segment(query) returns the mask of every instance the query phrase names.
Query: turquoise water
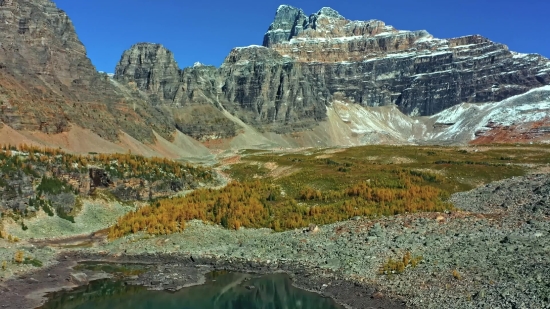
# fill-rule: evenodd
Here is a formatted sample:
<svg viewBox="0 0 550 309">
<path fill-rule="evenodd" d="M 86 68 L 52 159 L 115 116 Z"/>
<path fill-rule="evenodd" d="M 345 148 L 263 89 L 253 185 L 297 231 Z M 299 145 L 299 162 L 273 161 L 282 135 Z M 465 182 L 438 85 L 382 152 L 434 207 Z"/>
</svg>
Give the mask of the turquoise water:
<svg viewBox="0 0 550 309">
<path fill-rule="evenodd" d="M 343 309 L 331 299 L 324 298 L 319 295 L 293 287 L 289 278 L 283 274 L 276 274 L 257 277 L 246 274 L 222 272 L 208 274 L 206 284 L 182 289 L 174 293 L 163 291 L 149 291 L 143 287 L 126 285 L 123 281 L 103 280 L 95 281 L 86 286 L 67 292 L 59 292 L 53 295 L 50 301 L 41 308 L 47 309 L 150 309 L 154 308 L 171 309 L 327 309 Z"/>
</svg>

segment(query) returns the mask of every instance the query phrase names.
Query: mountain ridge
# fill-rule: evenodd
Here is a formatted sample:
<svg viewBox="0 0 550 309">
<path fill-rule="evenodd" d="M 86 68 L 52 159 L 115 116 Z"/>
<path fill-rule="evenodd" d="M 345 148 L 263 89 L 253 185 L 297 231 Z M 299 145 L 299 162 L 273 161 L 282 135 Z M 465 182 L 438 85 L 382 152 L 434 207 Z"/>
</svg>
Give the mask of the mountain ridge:
<svg viewBox="0 0 550 309">
<path fill-rule="evenodd" d="M 0 3 L 0 32 L 3 42 L 0 52 L 0 90 L 1 97 L 0 122 L 9 127 L 0 134 L 0 142 L 13 142 L 7 132 L 13 129 L 31 143 L 60 147 L 76 151 L 93 148 L 75 144 L 75 139 L 63 140 L 62 136 L 88 136 L 88 140 L 104 140 L 116 146 L 148 155 L 180 154 L 185 157 L 194 151 L 203 154 L 207 146 L 211 152 L 242 148 L 354 146 L 369 143 L 465 143 L 489 132 L 478 132 L 485 124 L 451 129 L 466 132 L 460 137 L 441 133 L 454 125 L 442 125 L 437 122 L 438 114 L 461 104 L 482 104 L 499 102 L 550 83 L 550 62 L 540 55 L 511 53 L 507 47 L 477 35 L 450 39 L 436 39 L 425 31 L 400 31 L 378 20 L 350 21 L 331 8 L 323 8 L 308 17 L 302 10 L 284 5 L 280 6 L 264 37 L 264 45 L 233 48 L 220 67 L 197 65 L 180 69 L 171 51 L 159 44 L 138 43 L 123 53 L 113 76 L 96 72 L 75 32 L 69 17 L 49 0 L 14 0 Z M 532 109 L 534 126 L 545 128 L 547 109 Z M 194 140 L 192 148 L 174 152 L 181 137 Z M 539 95 L 536 102 L 522 102 L 521 106 L 535 105 L 544 108 L 546 99 Z M 544 131 L 535 140 L 548 140 Z M 397 119 L 406 126 L 391 123 Z"/>
</svg>

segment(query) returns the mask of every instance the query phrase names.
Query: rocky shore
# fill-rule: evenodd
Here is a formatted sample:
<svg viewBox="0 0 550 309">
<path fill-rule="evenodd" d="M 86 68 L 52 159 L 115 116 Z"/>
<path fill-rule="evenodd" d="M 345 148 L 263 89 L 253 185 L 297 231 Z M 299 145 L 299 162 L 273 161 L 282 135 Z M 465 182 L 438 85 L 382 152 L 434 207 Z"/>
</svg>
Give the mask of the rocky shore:
<svg viewBox="0 0 550 309">
<path fill-rule="evenodd" d="M 373 219 L 359 218 L 320 227 L 314 231 L 295 230 L 276 234 L 267 229 L 242 229 L 233 232 L 217 226 L 196 221 L 189 222 L 188 227 L 183 233 L 157 237 L 141 234 L 136 234 L 111 242 L 102 241 L 89 248 L 63 249 L 60 254 L 68 259 L 31 275 L 26 275 L 0 282 L 3 296 L 0 306 L 7 304 L 14 308 L 32 308 L 23 304 L 15 307 L 17 297 L 41 290 L 42 280 L 56 281 L 43 275 L 64 267 L 71 261 L 97 261 L 121 263 L 154 263 L 156 269 L 148 275 L 131 279 L 135 283 L 158 289 L 174 289 L 200 281 L 199 275 L 212 270 L 227 269 L 241 272 L 268 273 L 283 271 L 289 273 L 297 286 L 329 296 L 352 308 L 550 308 L 550 205 L 548 192 L 550 175 L 530 175 L 492 183 L 469 192 L 453 195 L 451 201 L 462 210 L 445 213 L 420 213 Z M 379 270 L 390 258 L 398 260 L 407 252 L 423 258 L 416 267 L 409 266 L 401 273 L 381 275 Z M 73 282 L 64 281 L 71 272 L 61 272 L 57 282 L 62 285 Z"/>
<path fill-rule="evenodd" d="M 403 300 L 388 298 L 376 289 L 361 282 L 348 279 L 337 273 L 289 261 L 279 264 L 257 262 L 243 259 L 228 259 L 224 260 L 213 257 L 188 256 L 175 254 L 116 255 L 90 254 L 79 251 L 74 251 L 58 258 L 58 263 L 44 269 L 11 279 L 2 284 L 2 299 L 0 303 L 1 308 L 35 308 L 46 302 L 48 293 L 74 288 L 85 285 L 94 280 L 114 277 L 106 272 L 74 268 L 80 263 L 110 263 L 118 265 L 130 265 L 135 264 L 143 266 L 144 272 L 137 275 L 127 275 L 122 278 L 127 284 L 144 286 L 153 290 L 175 291 L 194 285 L 203 284 L 207 273 L 218 270 L 224 270 L 261 275 L 282 272 L 290 276 L 295 286 L 309 291 L 318 293 L 323 296 L 332 298 L 347 308 L 406 308 Z"/>
</svg>

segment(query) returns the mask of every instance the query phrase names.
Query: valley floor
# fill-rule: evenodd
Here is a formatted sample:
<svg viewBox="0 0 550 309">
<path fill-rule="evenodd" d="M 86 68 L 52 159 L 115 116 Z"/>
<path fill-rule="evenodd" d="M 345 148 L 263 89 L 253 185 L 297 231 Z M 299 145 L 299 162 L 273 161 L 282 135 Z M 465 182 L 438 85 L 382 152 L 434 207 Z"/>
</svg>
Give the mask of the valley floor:
<svg viewBox="0 0 550 309">
<path fill-rule="evenodd" d="M 0 260 L 11 260 L 17 250 L 21 250 L 44 264 L 39 270 L 28 264 L 19 265 L 8 263 L 6 270 L 0 270 L 0 306 L 8 308 L 29 308 L 39 304 L 44 288 L 54 289 L 84 284 L 93 276 L 83 277 L 70 268 L 75 262 L 89 260 L 122 263 L 134 262 L 155 263 L 174 271 L 159 271 L 132 279 L 137 283 L 158 289 L 170 289 L 201 280 L 196 270 L 227 269 L 260 273 L 282 271 L 291 273 L 297 285 L 333 298 L 351 308 L 550 308 L 550 174 L 543 173 L 512 177 L 480 186 L 470 191 L 452 194 L 450 200 L 457 209 L 440 213 L 417 213 L 375 218 L 356 217 L 346 221 L 321 226 L 316 230 L 298 229 L 275 233 L 269 229 L 242 228 L 237 231 L 225 229 L 217 225 L 191 220 L 183 232 L 169 235 L 154 236 L 141 232 L 110 241 L 106 241 L 106 231 L 87 236 L 63 238 L 55 240 L 37 240 L 26 237 L 16 244 L 0 239 Z M 407 262 L 402 270 L 380 272 L 390 259 L 401 262 L 408 253 L 421 262 L 414 266 Z M 174 273 L 188 278 L 177 282 Z"/>
</svg>

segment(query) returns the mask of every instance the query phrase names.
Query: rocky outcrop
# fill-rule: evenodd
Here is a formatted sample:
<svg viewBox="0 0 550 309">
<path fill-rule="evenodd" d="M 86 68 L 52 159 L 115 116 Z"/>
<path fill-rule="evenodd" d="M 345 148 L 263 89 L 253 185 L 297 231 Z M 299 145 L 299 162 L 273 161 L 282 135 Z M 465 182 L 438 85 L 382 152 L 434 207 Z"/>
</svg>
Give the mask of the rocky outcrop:
<svg viewBox="0 0 550 309">
<path fill-rule="evenodd" d="M 154 142 L 153 129 L 165 138 L 170 138 L 175 128 L 168 114 L 147 104 L 138 97 L 128 98 L 121 94 L 112 84 L 107 75 L 98 73 L 86 55 L 86 51 L 79 39 L 70 18 L 50 0 L 0 0 L 0 123 L 4 123 L 17 130 L 38 131 L 55 134 L 68 131 L 73 124 L 89 129 L 106 139 L 116 141 L 122 130 L 141 141 Z"/>
<path fill-rule="evenodd" d="M 265 35 L 263 45 L 233 49 L 220 68 L 197 66 L 176 71 L 176 64 L 171 54 L 161 46 L 139 44 L 126 51 L 117 67 L 115 79 L 127 83 L 135 83 L 139 89 L 148 93 L 152 101 L 179 107 L 207 103 L 221 110 L 226 110 L 261 131 L 285 133 L 310 129 L 327 118 L 327 109 L 336 101 L 355 103 L 365 107 L 397 106 L 401 112 L 411 116 L 430 116 L 461 103 L 477 103 L 496 102 L 550 83 L 550 65 L 548 59 L 538 55 L 524 55 L 509 51 L 507 47 L 477 35 L 451 39 L 436 39 L 425 31 L 400 31 L 378 20 L 350 21 L 331 8 L 324 8 L 308 17 L 300 9 L 283 5 L 278 8 L 275 18 Z"/>
<path fill-rule="evenodd" d="M 164 85 L 173 85 L 179 81 L 179 68 L 172 53 L 159 44 L 138 43 L 124 53 L 115 71 L 115 76 L 123 76 L 118 80 L 125 82 L 142 90 L 154 93 L 159 93 L 163 97 L 174 95 L 169 87 L 164 87 Z M 153 104 L 158 102 L 154 99 Z"/>
<path fill-rule="evenodd" d="M 496 102 L 550 83 L 548 60 L 538 55 L 526 55 L 510 52 L 506 46 L 476 35 L 444 40 L 435 38 L 425 31 L 400 31 L 377 20 L 361 21 L 348 21 L 332 9 L 324 8 L 309 17 L 309 21 L 304 24 L 303 31 L 295 32 L 285 40 L 272 35 L 286 30 L 284 26 L 292 22 L 292 17 L 285 13 L 291 8 L 283 7 L 278 10 L 275 19 L 265 36 L 264 44 L 284 55 L 309 66 L 324 63 L 327 86 L 331 94 L 342 92 L 345 98 L 365 106 L 375 106 L 396 104 L 404 114 L 425 116 L 434 114 L 460 103 Z"/>
</svg>

